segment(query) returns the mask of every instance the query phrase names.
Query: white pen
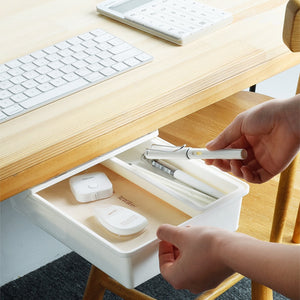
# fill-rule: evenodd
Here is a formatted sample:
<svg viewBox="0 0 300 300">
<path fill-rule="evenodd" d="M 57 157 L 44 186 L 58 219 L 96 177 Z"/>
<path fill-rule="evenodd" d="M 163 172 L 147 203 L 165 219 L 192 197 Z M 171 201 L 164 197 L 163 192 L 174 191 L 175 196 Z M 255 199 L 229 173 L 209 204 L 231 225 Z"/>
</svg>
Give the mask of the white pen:
<svg viewBox="0 0 300 300">
<path fill-rule="evenodd" d="M 204 148 L 178 147 L 158 145 L 151 145 L 153 146 L 145 151 L 144 156 L 148 159 L 235 159 L 242 160 L 247 158 L 247 151 L 244 149 L 225 149 L 210 151 Z"/>
<path fill-rule="evenodd" d="M 168 174 L 178 180 L 197 190 L 217 199 L 225 195 L 221 192 L 207 184 L 186 173 L 174 166 L 166 162 L 159 160 L 152 160 L 148 159 L 143 156 L 142 155 L 142 159 L 146 161 L 152 165 L 154 167 Z"/>
</svg>

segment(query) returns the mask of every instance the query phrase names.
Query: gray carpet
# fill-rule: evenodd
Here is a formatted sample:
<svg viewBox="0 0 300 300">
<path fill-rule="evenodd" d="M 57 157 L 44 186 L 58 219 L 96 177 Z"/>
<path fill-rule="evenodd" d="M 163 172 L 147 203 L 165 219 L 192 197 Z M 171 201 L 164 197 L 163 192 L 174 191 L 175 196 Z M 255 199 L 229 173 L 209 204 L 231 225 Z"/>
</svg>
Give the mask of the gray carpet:
<svg viewBox="0 0 300 300">
<path fill-rule="evenodd" d="M 82 299 L 91 265 L 76 253 L 72 252 L 53 262 L 44 266 L 39 269 L 24 276 L 1 287 L 0 300 L 77 300 Z M 174 289 L 159 275 L 137 287 L 137 289 L 158 300 L 191 300 L 197 296 L 185 290 L 178 291 Z M 249 279 L 245 278 L 226 292 L 217 298 L 218 300 L 231 299 L 238 299 L 242 300 L 251 299 L 251 284 Z M 104 297 L 105 300 L 120 300 L 121 298 L 107 291 Z M 274 293 L 274 300 L 284 300 L 288 299 L 277 293 Z"/>
</svg>

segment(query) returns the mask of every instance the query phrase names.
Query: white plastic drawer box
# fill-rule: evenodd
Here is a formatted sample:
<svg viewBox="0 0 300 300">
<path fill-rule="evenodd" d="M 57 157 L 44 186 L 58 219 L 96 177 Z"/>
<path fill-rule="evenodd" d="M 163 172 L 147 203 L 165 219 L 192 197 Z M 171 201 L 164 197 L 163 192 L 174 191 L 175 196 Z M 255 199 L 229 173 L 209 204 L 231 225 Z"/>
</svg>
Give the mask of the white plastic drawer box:
<svg viewBox="0 0 300 300">
<path fill-rule="evenodd" d="M 90 262 L 128 288 L 133 288 L 151 278 L 159 273 L 158 258 L 158 241 L 156 237 L 156 231 L 159 225 L 165 223 L 182 226 L 196 224 L 221 227 L 232 231 L 236 230 L 238 226 L 242 197 L 248 193 L 248 185 L 232 176 L 222 172 L 213 167 L 205 165 L 202 161 L 180 161 L 172 162 L 190 174 L 222 191 L 225 195 L 209 204 L 196 206 L 185 199 L 170 193 L 170 189 L 157 179 L 137 173 L 134 165 L 139 162 L 141 155 L 152 143 L 161 144 L 166 142 L 156 137 L 157 132 L 146 136 L 84 164 L 25 192 L 14 198 L 13 202 L 16 209 L 26 214 L 32 221 Z M 104 203 L 115 204 L 132 209 L 146 217 L 148 221 L 147 227 L 140 233 L 129 236 L 118 236 L 110 232 L 100 224 L 94 214 L 94 208 Z M 69 182 L 70 177 L 82 173 L 94 172 L 96 171 L 104 172 L 112 182 L 114 190 L 113 196 L 109 198 L 92 202 L 82 203 L 76 201 L 70 189 Z"/>
</svg>

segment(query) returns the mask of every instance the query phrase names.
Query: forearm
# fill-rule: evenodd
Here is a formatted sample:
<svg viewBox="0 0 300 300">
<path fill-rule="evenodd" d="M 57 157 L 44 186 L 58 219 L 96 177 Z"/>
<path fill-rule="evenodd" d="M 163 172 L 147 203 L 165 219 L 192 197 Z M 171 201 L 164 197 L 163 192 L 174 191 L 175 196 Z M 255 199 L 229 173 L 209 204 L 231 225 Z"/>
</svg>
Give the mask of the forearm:
<svg viewBox="0 0 300 300">
<path fill-rule="evenodd" d="M 269 287 L 293 299 L 300 299 L 300 246 L 296 245 L 287 245 L 264 242 L 238 233 L 233 233 L 230 238 L 224 237 L 221 243 L 220 252 L 223 262 L 231 269 L 253 280 Z"/>
</svg>

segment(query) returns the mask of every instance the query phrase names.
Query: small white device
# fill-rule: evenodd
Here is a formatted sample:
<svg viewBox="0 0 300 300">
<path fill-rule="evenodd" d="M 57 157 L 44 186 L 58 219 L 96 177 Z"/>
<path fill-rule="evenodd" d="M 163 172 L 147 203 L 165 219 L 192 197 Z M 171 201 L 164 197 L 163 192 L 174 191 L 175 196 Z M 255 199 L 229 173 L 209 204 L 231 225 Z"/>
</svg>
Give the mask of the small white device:
<svg viewBox="0 0 300 300">
<path fill-rule="evenodd" d="M 100 223 L 107 229 L 113 233 L 120 235 L 131 235 L 139 232 L 145 228 L 148 223 L 146 218 L 140 214 L 134 211 L 124 207 L 116 205 L 101 205 L 95 209 L 95 215 Z"/>
<path fill-rule="evenodd" d="M 71 190 L 77 201 L 82 202 L 88 202 L 106 198 L 113 196 L 113 187 L 111 182 L 105 174 L 101 172 L 95 172 L 93 173 L 89 173 L 76 176 L 72 177 L 69 181 Z"/>
<path fill-rule="evenodd" d="M 101 14 L 117 20 L 124 23 L 162 38 L 177 44 L 181 45 L 200 36 L 201 35 L 226 25 L 232 22 L 232 14 L 208 5 L 202 3 L 196 0 L 107 0 L 97 4 L 97 11 Z"/>
</svg>

